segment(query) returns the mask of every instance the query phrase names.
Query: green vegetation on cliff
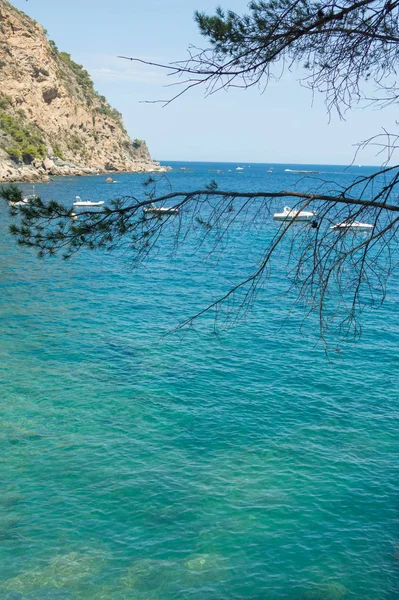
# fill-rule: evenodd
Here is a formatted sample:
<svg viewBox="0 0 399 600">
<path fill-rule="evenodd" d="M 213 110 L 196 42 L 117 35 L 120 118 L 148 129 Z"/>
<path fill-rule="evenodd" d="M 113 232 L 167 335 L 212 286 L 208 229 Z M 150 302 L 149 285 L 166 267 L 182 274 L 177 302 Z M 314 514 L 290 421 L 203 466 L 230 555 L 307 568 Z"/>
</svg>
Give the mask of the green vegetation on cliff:
<svg viewBox="0 0 399 600">
<path fill-rule="evenodd" d="M 77 82 L 88 104 L 92 104 L 94 99 L 97 95 L 94 89 L 94 85 L 87 70 L 84 69 L 83 66 L 73 61 L 69 53 L 65 52 L 58 52 L 58 57 L 64 64 L 68 66 L 75 76 Z"/>
<path fill-rule="evenodd" d="M 11 97 L 5 94 L 0 94 L 0 110 L 3 110 L 8 108 L 11 104 Z"/>
<path fill-rule="evenodd" d="M 100 95 L 95 92 L 99 101 L 102 102 L 100 106 L 95 108 L 95 112 L 108 116 L 118 122 L 118 125 L 124 129 L 122 122 L 122 114 L 116 109 L 111 107 L 104 96 Z"/>
<path fill-rule="evenodd" d="M 26 123 L 22 111 L 16 115 L 10 114 L 1 108 L 0 111 L 0 127 L 6 135 L 12 138 L 12 144 L 5 148 L 10 157 L 16 160 L 22 160 L 26 163 L 30 163 L 34 158 L 45 158 L 47 151 L 46 145 L 39 131 L 34 125 Z M 5 105 L 1 101 L 4 100 L 4 97 L 0 98 L 0 107 Z"/>
<path fill-rule="evenodd" d="M 125 130 L 122 119 L 122 115 L 118 110 L 111 107 L 104 96 L 99 94 L 94 88 L 94 85 L 89 73 L 83 66 L 77 63 L 72 59 L 70 54 L 66 52 L 60 51 L 53 40 L 49 40 L 49 43 L 53 57 L 58 63 L 60 67 L 60 74 L 64 79 L 68 79 L 68 70 L 73 73 L 75 80 L 79 87 L 88 106 L 93 106 L 93 112 L 105 115 L 115 120 L 119 127 L 123 130 Z"/>
</svg>

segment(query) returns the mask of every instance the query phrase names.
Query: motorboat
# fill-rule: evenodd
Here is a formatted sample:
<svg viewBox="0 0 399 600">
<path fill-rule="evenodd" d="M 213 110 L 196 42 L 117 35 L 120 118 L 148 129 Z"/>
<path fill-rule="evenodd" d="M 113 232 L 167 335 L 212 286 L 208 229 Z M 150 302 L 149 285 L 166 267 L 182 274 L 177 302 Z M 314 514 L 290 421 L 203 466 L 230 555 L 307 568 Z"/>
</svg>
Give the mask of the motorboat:
<svg viewBox="0 0 399 600">
<path fill-rule="evenodd" d="M 237 167 L 236 170 L 239 171 L 243 171 L 244 169 L 244 167 Z"/>
<path fill-rule="evenodd" d="M 336 224 L 332 226 L 331 227 L 332 230 L 347 230 L 368 231 L 372 230 L 374 227 L 374 225 L 357 221 L 343 221 L 343 222 Z"/>
<path fill-rule="evenodd" d="M 15 202 L 11 202 L 10 200 L 10 205 L 13 206 L 28 206 L 32 200 L 37 198 L 37 196 L 32 197 L 26 196 L 21 199 L 22 200 Z"/>
<path fill-rule="evenodd" d="M 80 196 L 76 196 L 76 200 L 73 204 L 74 206 L 87 207 L 93 207 L 99 206 L 104 204 L 104 201 L 92 202 L 94 201 L 86 200 L 81 200 Z"/>
<path fill-rule="evenodd" d="M 153 203 L 148 207 L 143 209 L 145 213 L 158 214 L 164 215 L 165 214 L 179 214 L 179 208 L 175 207 L 158 207 Z"/>
<path fill-rule="evenodd" d="M 20 200 L 16 202 L 9 203 L 13 206 L 26 206 L 30 204 L 33 201 L 38 199 L 38 196 L 35 192 L 33 187 L 32 193 L 28 194 L 22 196 L 21 200 Z"/>
<path fill-rule="evenodd" d="M 273 217 L 275 220 L 284 221 L 310 221 L 314 220 L 317 216 L 316 212 L 312 211 L 308 211 L 292 209 L 285 205 L 283 212 L 274 214 Z"/>
</svg>

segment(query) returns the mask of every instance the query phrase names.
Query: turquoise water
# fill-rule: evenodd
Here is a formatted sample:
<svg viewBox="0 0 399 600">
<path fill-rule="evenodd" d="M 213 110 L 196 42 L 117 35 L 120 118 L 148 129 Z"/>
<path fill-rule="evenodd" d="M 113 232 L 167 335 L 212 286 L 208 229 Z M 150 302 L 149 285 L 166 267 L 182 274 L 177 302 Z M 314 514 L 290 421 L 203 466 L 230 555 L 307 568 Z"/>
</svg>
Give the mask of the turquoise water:
<svg viewBox="0 0 399 600">
<path fill-rule="evenodd" d="M 343 358 L 327 361 L 322 347 L 315 345 L 315 328 L 311 319 L 301 333 L 295 318 L 284 322 L 290 302 L 279 294 L 285 279 L 276 264 L 272 288 L 260 294 L 252 314 L 234 328 L 214 337 L 211 314 L 185 336 L 164 335 L 241 275 L 263 246 L 265 232 L 233 231 L 225 257 L 217 264 L 202 261 L 189 241 L 184 251 L 172 256 L 162 249 L 140 270 L 131 270 L 128 255 L 84 253 L 67 263 L 60 260 L 38 261 L 30 252 L 17 248 L 8 236 L 8 210 L 2 203 L 0 227 L 1 416 L 0 509 L 0 598 L 10 600 L 165 600 L 176 598 L 199 600 L 244 599 L 394 600 L 399 598 L 399 514 L 398 281 L 393 279 L 384 307 L 365 314 L 363 339 L 355 346 L 343 346 Z M 300 180 L 279 164 L 266 176 L 267 165 L 252 165 L 237 173 L 234 165 L 180 164 L 193 171 L 173 171 L 169 178 L 174 188 L 198 189 L 215 176 L 223 189 L 288 188 Z M 139 190 L 145 175 L 117 175 L 117 184 L 105 185 L 103 177 L 67 178 L 36 187 L 45 199 L 55 198 L 70 204 L 78 193 L 83 198 L 102 199 Z M 323 176 L 344 183 L 367 168 L 299 167 L 328 172 Z"/>
</svg>

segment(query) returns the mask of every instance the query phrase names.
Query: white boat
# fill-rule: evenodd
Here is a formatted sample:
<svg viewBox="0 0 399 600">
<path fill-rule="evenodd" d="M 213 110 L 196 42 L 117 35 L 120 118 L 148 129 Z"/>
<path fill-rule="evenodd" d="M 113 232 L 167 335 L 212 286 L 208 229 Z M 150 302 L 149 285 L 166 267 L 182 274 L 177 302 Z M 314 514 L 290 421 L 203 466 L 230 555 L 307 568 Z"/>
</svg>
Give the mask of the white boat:
<svg viewBox="0 0 399 600">
<path fill-rule="evenodd" d="M 30 198 L 27 196 L 25 197 L 23 197 L 22 200 L 15 202 L 10 202 L 10 205 L 13 206 L 28 206 L 31 200 L 33 200 L 33 196 L 32 198 Z M 36 199 L 36 196 L 35 197 Z"/>
<path fill-rule="evenodd" d="M 316 212 L 292 209 L 285 205 L 283 212 L 274 214 L 273 217 L 275 220 L 284 221 L 293 221 L 291 220 L 300 221 L 310 221 L 314 220 L 317 216 Z"/>
<path fill-rule="evenodd" d="M 359 231 L 369 231 L 373 229 L 374 225 L 366 223 L 362 223 L 357 221 L 343 221 L 343 222 L 336 224 L 332 226 L 331 227 L 332 230 L 347 230 L 351 229 Z"/>
<path fill-rule="evenodd" d="M 145 213 L 160 214 L 177 214 L 179 213 L 179 209 L 175 207 L 159 207 L 154 204 L 152 204 L 148 207 L 143 209 Z"/>
<path fill-rule="evenodd" d="M 243 171 L 244 169 L 244 167 L 237 167 L 236 170 L 239 171 Z"/>
<path fill-rule="evenodd" d="M 95 202 L 88 200 L 84 200 L 86 201 L 81 200 L 80 196 L 76 196 L 76 200 L 73 204 L 74 206 L 89 207 L 95 206 L 99 206 L 104 204 L 104 201 Z"/>
<path fill-rule="evenodd" d="M 11 202 L 12 206 L 25 206 L 29 205 L 32 201 L 37 199 L 38 197 L 34 190 L 34 186 L 33 185 L 32 192 L 32 193 L 24 195 L 23 195 L 21 200 L 16 202 Z"/>
</svg>

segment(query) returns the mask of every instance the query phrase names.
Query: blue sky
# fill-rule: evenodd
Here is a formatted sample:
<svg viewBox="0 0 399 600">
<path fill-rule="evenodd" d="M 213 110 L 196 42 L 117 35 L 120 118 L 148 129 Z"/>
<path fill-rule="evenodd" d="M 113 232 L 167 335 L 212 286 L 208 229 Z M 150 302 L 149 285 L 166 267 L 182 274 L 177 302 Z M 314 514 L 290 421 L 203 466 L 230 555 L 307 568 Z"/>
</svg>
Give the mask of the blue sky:
<svg viewBox="0 0 399 600">
<path fill-rule="evenodd" d="M 314 96 L 297 82 L 298 74 L 286 74 L 281 81 L 272 85 L 262 95 L 258 89 L 223 91 L 205 99 L 203 90 L 195 89 L 165 108 L 159 105 L 142 102 L 168 97 L 172 91 L 164 87 L 170 82 L 163 71 L 117 59 L 119 54 L 163 62 L 185 58 L 188 45 L 204 46 L 205 41 L 199 35 L 192 17 L 195 9 L 212 12 L 219 1 L 215 0 L 47 0 L 13 0 L 13 4 L 40 22 L 60 49 L 68 52 L 89 71 L 99 92 L 105 95 L 111 104 L 122 112 L 126 126 L 132 138 L 145 139 L 154 158 L 160 160 L 184 160 L 347 164 L 352 161 L 356 143 L 382 131 L 382 127 L 394 132 L 396 114 L 394 106 L 381 111 L 370 108 L 352 110 L 342 122 L 335 113 L 329 122 L 322 96 Z M 373 148 L 368 148 L 356 159 L 359 164 L 379 164 L 381 160 Z M 247 1 L 227 0 L 219 3 L 239 13 L 245 12 Z"/>
</svg>

